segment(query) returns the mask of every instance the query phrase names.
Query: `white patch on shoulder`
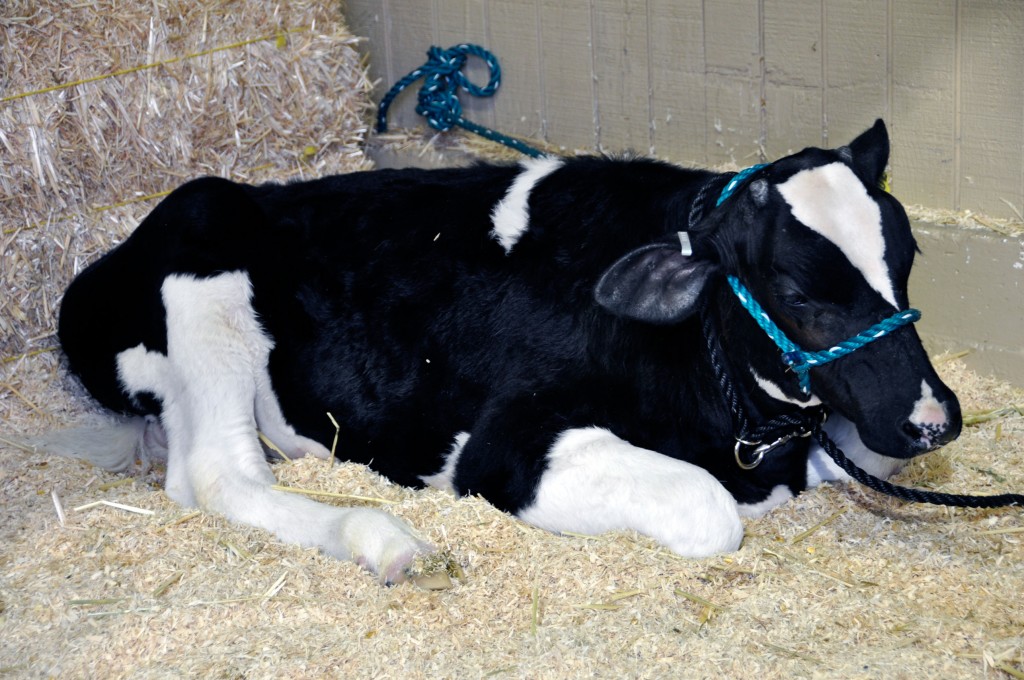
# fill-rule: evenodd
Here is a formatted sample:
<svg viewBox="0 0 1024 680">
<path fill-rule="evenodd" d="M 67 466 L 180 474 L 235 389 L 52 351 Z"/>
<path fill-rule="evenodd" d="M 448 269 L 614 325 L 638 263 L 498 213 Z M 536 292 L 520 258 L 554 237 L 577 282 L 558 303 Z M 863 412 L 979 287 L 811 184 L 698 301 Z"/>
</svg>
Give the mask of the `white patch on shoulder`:
<svg viewBox="0 0 1024 680">
<path fill-rule="evenodd" d="M 428 485 L 444 491 L 455 492 L 453 482 L 455 469 L 462 452 L 470 437 L 469 432 L 459 432 L 455 437 L 449 453 L 445 457 L 445 461 L 441 470 L 433 475 L 419 477 L 422 481 Z"/>
<path fill-rule="evenodd" d="M 778 186 L 778 190 L 789 205 L 792 213 L 797 220 L 834 243 L 863 275 L 870 286 L 895 308 L 898 307 L 890 274 L 884 258 L 885 246 L 879 206 L 868 194 L 862 182 L 846 164 L 837 162 L 800 171 Z"/>
<path fill-rule="evenodd" d="M 738 549 L 743 537 L 743 528 L 734 499 L 709 472 L 692 464 L 632 445 L 602 427 L 569 429 L 556 439 L 547 455 L 547 468 L 542 475 L 532 504 L 518 513 L 519 517 L 530 524 L 556 532 L 567 531 L 594 535 L 615 530 L 634 530 L 659 542 L 678 554 L 691 557 L 706 556 Z"/>
<path fill-rule="evenodd" d="M 785 485 L 777 485 L 765 499 L 757 503 L 743 504 L 738 504 L 738 511 L 741 517 L 754 518 L 759 518 L 771 510 L 793 498 L 794 496 L 790 489 Z"/>
<path fill-rule="evenodd" d="M 493 227 L 490 235 L 509 253 L 528 228 L 529 222 L 528 204 L 530 195 L 537 183 L 564 164 L 562 158 L 546 157 L 528 159 L 521 162 L 522 172 L 516 176 L 503 199 L 495 205 L 491 215 Z"/>
<path fill-rule="evenodd" d="M 855 425 L 848 419 L 833 413 L 822 428 L 843 452 L 849 460 L 866 472 L 882 479 L 886 479 L 900 470 L 907 461 L 882 455 L 868 448 L 861 439 Z M 811 446 L 808 458 L 806 484 L 809 489 L 824 482 L 835 481 L 851 481 L 849 475 L 837 465 L 815 441 Z"/>
<path fill-rule="evenodd" d="M 801 401 L 787 396 L 777 384 L 761 376 L 751 368 L 750 371 L 758 385 L 766 394 L 776 400 L 796 405 L 802 408 L 807 408 L 821 405 L 821 400 L 812 394 L 806 401 Z"/>
</svg>

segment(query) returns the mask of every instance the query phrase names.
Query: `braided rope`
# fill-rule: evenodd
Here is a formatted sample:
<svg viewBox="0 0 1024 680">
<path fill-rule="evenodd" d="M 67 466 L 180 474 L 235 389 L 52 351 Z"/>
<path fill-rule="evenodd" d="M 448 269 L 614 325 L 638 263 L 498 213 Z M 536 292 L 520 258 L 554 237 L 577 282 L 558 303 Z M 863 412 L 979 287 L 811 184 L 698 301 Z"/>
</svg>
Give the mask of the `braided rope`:
<svg viewBox="0 0 1024 680">
<path fill-rule="evenodd" d="M 828 436 L 820 424 L 813 428 L 812 435 L 833 461 L 856 481 L 875 491 L 907 501 L 940 505 L 976 508 L 988 508 L 1024 505 L 1024 495 L 1010 493 L 985 496 L 939 493 L 899 486 L 873 476 L 861 469 L 848 459 Z"/>
<path fill-rule="evenodd" d="M 377 116 L 377 132 L 382 133 L 387 131 L 387 111 L 399 93 L 418 79 L 423 78 L 424 82 L 417 96 L 418 101 L 415 111 L 426 119 L 429 125 L 435 129 L 445 131 L 457 126 L 518 151 L 530 157 L 540 157 L 544 155 L 541 151 L 521 141 L 467 120 L 463 117 L 461 104 L 456 93 L 460 87 L 474 97 L 492 97 L 500 86 L 501 70 L 497 58 L 487 50 L 477 45 L 463 43 L 446 50 L 432 45 L 427 52 L 428 61 L 398 81 L 381 100 Z M 489 70 L 488 83 L 483 87 L 473 84 L 462 71 L 469 55 L 483 59 Z"/>
<path fill-rule="evenodd" d="M 870 475 L 847 458 L 826 433 L 823 426 L 822 409 L 780 414 L 752 429 L 739 396 L 720 357 L 720 349 L 705 301 L 702 311 L 702 325 L 711 366 L 732 417 L 737 440 L 736 459 L 741 468 L 749 470 L 757 466 L 774 444 L 784 443 L 794 437 L 812 436 L 833 461 L 855 481 L 875 491 L 907 501 L 959 507 L 986 508 L 1024 505 L 1024 495 L 1010 493 L 986 496 L 939 493 L 899 486 Z M 809 372 L 811 368 L 844 356 L 903 326 L 916 322 L 920 317 L 920 311 L 913 309 L 904 310 L 827 350 L 809 353 L 795 344 L 784 334 L 736 277 L 727 276 L 729 283 L 740 302 L 758 324 L 783 352 L 783 360 L 799 374 L 801 387 L 809 393 Z M 752 174 L 765 166 L 753 166 L 735 175 L 723 189 L 715 207 L 720 205 Z M 739 444 L 757 445 L 772 439 L 778 440 L 762 451 L 754 450 L 755 458 L 750 464 L 741 460 Z M 690 211 L 690 228 L 700 216 L 694 209 L 703 207 L 704 192 L 709 183 L 703 187 Z"/>
<path fill-rule="evenodd" d="M 739 445 L 736 450 L 738 458 L 742 447 L 753 450 L 756 457 L 755 462 L 748 464 L 750 470 L 759 463 L 764 454 L 795 437 L 804 437 L 810 434 L 814 424 L 824 420 L 824 411 L 820 408 L 810 408 L 799 412 L 783 413 L 752 427 L 740 396 L 737 392 L 721 359 L 721 352 L 706 301 L 701 311 L 702 326 L 709 359 L 715 377 L 720 387 L 733 421 L 735 437 Z"/>
<path fill-rule="evenodd" d="M 830 458 L 855 481 L 877 492 L 895 497 L 904 501 L 960 507 L 989 508 L 1012 506 L 1024 506 L 1024 495 L 1010 493 L 985 496 L 940 493 L 905 487 L 874 477 L 849 460 L 825 432 L 822 419 L 813 412 L 798 412 L 780 415 L 752 429 L 740 399 L 721 360 L 720 351 L 712 322 L 704 307 L 702 322 L 706 345 L 711 365 L 733 419 L 738 439 L 759 442 L 790 436 L 804 436 L 808 431 Z M 759 457 L 752 465 L 740 465 L 750 470 L 761 461 Z"/>
<path fill-rule="evenodd" d="M 707 311 L 708 303 L 705 299 L 701 313 L 701 317 L 704 337 L 710 363 L 715 377 L 718 382 L 727 405 L 732 415 L 733 423 L 736 434 L 740 439 L 750 439 L 749 433 L 750 427 L 745 410 L 721 360 L 721 353 L 710 315 Z"/>
<path fill-rule="evenodd" d="M 755 164 L 736 173 L 725 186 L 717 200 L 716 207 L 719 206 L 733 194 L 736 188 L 749 178 L 749 176 L 761 169 L 767 167 L 769 164 Z"/>
<path fill-rule="evenodd" d="M 791 341 L 763 309 L 737 277 L 730 275 L 727 279 L 737 298 L 755 321 L 782 352 L 782 360 L 798 375 L 801 388 L 805 393 L 810 393 L 810 369 L 830 362 L 850 354 L 856 350 L 906 325 L 916 322 L 922 316 L 919 311 L 911 308 L 897 313 L 850 338 L 842 341 L 827 350 L 815 351 L 806 351 Z"/>
</svg>

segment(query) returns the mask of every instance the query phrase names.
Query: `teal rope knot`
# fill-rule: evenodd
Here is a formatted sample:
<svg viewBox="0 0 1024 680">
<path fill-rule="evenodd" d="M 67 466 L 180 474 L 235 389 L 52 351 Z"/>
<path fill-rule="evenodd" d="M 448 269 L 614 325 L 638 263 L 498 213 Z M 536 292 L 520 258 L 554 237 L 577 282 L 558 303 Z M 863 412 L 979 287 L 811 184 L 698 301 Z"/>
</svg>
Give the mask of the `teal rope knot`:
<svg viewBox="0 0 1024 680">
<path fill-rule="evenodd" d="M 870 343 L 906 325 L 911 324 L 920 319 L 921 312 L 913 308 L 898 312 L 852 337 L 837 344 L 829 349 L 820 351 L 806 351 L 791 341 L 779 327 L 775 324 L 746 288 L 735 276 L 729 275 L 727 279 L 733 291 L 742 305 L 757 323 L 781 350 L 783 362 L 797 373 L 801 390 L 806 394 L 810 394 L 810 370 L 845 356 Z"/>
<path fill-rule="evenodd" d="M 432 45 L 427 52 L 428 61 L 398 81 L 380 101 L 377 118 L 377 132 L 382 133 L 387 131 L 387 112 L 392 102 L 399 93 L 418 79 L 423 78 L 424 82 L 418 94 L 418 103 L 414 111 L 425 117 L 430 126 L 441 131 L 448 131 L 455 125 L 491 140 L 505 145 L 532 157 L 544 156 L 542 152 L 520 141 L 471 122 L 463 117 L 461 104 L 456 94 L 460 88 L 477 97 L 492 97 L 500 85 L 501 71 L 497 57 L 477 44 L 458 44 L 446 50 Z M 485 62 L 489 70 L 489 79 L 486 86 L 481 87 L 472 83 L 461 71 L 469 56 L 476 56 Z"/>
<path fill-rule="evenodd" d="M 726 185 L 722 190 L 716 203 L 716 207 L 718 207 L 733 194 L 735 190 L 753 174 L 759 170 L 768 166 L 768 164 L 756 164 L 738 172 Z"/>
</svg>

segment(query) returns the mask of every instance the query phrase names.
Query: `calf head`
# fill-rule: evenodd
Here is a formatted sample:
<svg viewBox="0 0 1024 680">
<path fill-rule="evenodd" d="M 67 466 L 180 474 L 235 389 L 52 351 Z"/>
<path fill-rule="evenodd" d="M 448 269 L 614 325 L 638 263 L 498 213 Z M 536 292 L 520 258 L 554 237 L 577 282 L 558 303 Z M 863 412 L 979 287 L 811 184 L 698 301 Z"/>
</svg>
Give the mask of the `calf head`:
<svg viewBox="0 0 1024 680">
<path fill-rule="evenodd" d="M 680 252 L 678 246 L 651 246 L 631 253 L 612 266 L 598 284 L 597 301 L 614 312 L 655 323 L 678 323 L 695 312 L 701 299 L 708 298 L 708 308 L 720 317 L 720 335 L 734 373 L 748 371 L 751 383 L 773 399 L 808 405 L 821 402 L 853 423 L 866 446 L 890 457 L 909 458 L 956 439 L 962 426 L 958 400 L 936 375 L 913 327 L 906 325 L 846 356 L 810 370 L 810 394 L 803 390 L 796 375 L 781 361 L 781 352 L 756 324 L 723 280 L 725 274 L 739 279 L 786 337 L 805 350 L 825 350 L 908 308 L 907 283 L 916 248 L 906 215 L 897 200 L 879 187 L 890 150 L 885 125 L 880 121 L 848 146 L 833 150 L 808 149 L 756 170 L 691 228 L 692 256 Z"/>
</svg>

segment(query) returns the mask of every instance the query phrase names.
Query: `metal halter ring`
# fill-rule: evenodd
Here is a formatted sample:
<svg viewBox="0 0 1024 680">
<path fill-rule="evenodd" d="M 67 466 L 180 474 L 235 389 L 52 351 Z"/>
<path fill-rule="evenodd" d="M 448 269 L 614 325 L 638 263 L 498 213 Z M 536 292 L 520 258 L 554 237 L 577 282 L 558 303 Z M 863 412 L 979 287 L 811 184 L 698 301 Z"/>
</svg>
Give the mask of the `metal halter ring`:
<svg viewBox="0 0 1024 680">
<path fill-rule="evenodd" d="M 751 470 L 759 466 L 767 453 L 795 438 L 808 438 L 813 432 L 809 427 L 806 431 L 798 431 L 784 435 L 769 443 L 763 443 L 759 441 L 749 441 L 737 438 L 734 448 L 734 455 L 737 465 L 744 470 Z M 744 446 L 753 448 L 752 459 L 750 463 L 745 463 L 741 454 Z M 827 414 L 823 412 L 822 423 L 827 419 Z"/>
</svg>

